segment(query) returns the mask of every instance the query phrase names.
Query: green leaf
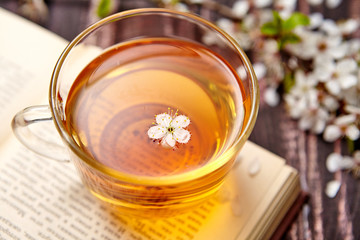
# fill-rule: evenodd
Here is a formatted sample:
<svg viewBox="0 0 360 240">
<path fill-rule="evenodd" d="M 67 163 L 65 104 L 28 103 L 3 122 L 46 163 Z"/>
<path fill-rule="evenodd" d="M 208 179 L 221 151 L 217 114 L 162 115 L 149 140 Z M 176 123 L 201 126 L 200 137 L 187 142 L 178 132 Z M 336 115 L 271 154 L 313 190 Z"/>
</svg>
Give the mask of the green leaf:
<svg viewBox="0 0 360 240">
<path fill-rule="evenodd" d="M 278 25 L 280 25 L 283 20 L 282 19 L 279 13 L 280 12 L 274 11 L 272 11 L 273 17 L 273 22 L 274 22 Z"/>
<path fill-rule="evenodd" d="M 284 41 L 286 43 L 297 43 L 301 41 L 301 38 L 297 35 L 293 33 L 286 33 L 288 34 L 284 34 L 281 38 L 283 42 Z"/>
<path fill-rule="evenodd" d="M 291 89 L 295 84 L 295 80 L 293 75 L 291 74 L 293 73 L 287 72 L 284 77 L 283 81 L 284 91 L 285 93 L 289 93 Z"/>
<path fill-rule="evenodd" d="M 278 25 L 273 22 L 269 22 L 264 24 L 263 24 L 261 28 L 261 33 L 267 36 L 275 36 L 279 34 L 280 33 L 280 29 Z"/>
<path fill-rule="evenodd" d="M 278 12 L 277 11 L 273 11 L 273 17 L 272 21 L 265 23 L 261 26 L 261 33 L 267 36 L 275 36 L 280 34 L 281 30 L 281 26 L 282 20 Z"/>
<path fill-rule="evenodd" d="M 306 26 L 310 24 L 310 20 L 308 16 L 298 12 L 295 12 L 286 20 L 282 22 L 282 31 L 287 32 L 292 31 L 295 27 L 300 26 Z"/>
<path fill-rule="evenodd" d="M 293 43 L 297 43 L 301 41 L 301 38 L 297 35 L 293 33 L 289 33 L 282 35 L 280 39 L 279 40 L 279 48 L 280 50 L 284 48 L 286 44 L 290 43 L 295 44 Z"/>
<path fill-rule="evenodd" d="M 110 15 L 111 12 L 112 0 L 100 0 L 100 2 L 97 9 L 97 15 L 101 18 L 103 18 L 109 15 Z"/>
<path fill-rule="evenodd" d="M 347 147 L 348 145 L 348 150 L 351 154 L 352 153 L 355 151 L 355 145 L 354 141 L 350 139 L 347 137 L 346 136 Z"/>
</svg>

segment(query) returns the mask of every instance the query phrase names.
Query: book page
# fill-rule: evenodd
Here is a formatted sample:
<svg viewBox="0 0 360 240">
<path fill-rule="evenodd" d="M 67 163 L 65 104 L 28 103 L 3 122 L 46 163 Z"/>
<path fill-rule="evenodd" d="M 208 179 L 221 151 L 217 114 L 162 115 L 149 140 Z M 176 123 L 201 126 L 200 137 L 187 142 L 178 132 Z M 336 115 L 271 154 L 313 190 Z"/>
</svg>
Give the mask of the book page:
<svg viewBox="0 0 360 240">
<path fill-rule="evenodd" d="M 10 124 L 13 117 L 16 113 L 26 107 L 36 104 L 47 104 L 48 89 L 52 72 L 58 58 L 63 50 L 67 46 L 67 41 L 31 22 L 0 8 L 0 30 L 2 34 L 0 41 L 0 120 L 0 145 L 11 132 Z"/>
<path fill-rule="evenodd" d="M 150 239 L 193 239 L 201 226 L 215 205 L 215 201 L 210 201 L 199 208 L 192 214 L 165 220 L 157 221 L 143 220 L 130 218 L 110 210 L 89 193 L 82 184 L 71 163 L 62 163 L 39 157 L 25 149 L 12 137 L 9 142 L 5 144 L 0 153 L 0 239 L 127 239 L 131 240 Z"/>
<path fill-rule="evenodd" d="M 88 192 L 82 184 L 72 164 L 58 162 L 40 157 L 21 146 L 15 138 L 11 138 L 0 149 L 0 239 L 111 239 L 142 240 L 155 239 L 181 240 L 236 239 L 243 232 L 255 227 L 247 225 L 257 208 L 263 204 L 267 191 L 274 190 L 278 192 L 281 190 L 281 182 L 276 187 L 271 184 L 276 180 L 284 165 L 283 161 L 265 159 L 259 173 L 253 176 L 248 173 L 248 168 L 253 162 L 250 158 L 243 158 L 231 172 L 223 187 L 218 194 L 191 212 L 173 218 L 153 220 L 136 219 L 125 216 L 108 208 Z M 265 200 L 270 204 L 272 198 Z"/>
</svg>

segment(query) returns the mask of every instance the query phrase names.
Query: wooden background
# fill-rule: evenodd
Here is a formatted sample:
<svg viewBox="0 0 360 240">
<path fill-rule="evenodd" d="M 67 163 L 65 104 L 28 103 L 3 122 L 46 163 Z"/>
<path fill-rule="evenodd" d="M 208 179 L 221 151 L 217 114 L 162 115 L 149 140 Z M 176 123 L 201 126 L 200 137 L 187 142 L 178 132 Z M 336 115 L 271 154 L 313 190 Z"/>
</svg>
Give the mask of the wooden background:
<svg viewBox="0 0 360 240">
<path fill-rule="evenodd" d="M 276 107 L 270 107 L 261 102 L 258 119 L 250 140 L 285 158 L 289 164 L 299 170 L 303 188 L 310 193 L 309 203 L 305 205 L 295 221 L 285 235 L 283 239 L 360 239 L 360 180 L 356 180 L 348 172 L 329 173 L 325 166 L 325 161 L 328 154 L 334 151 L 340 152 L 346 150 L 346 145 L 340 141 L 333 144 L 326 143 L 319 137 L 309 133 L 298 130 L 296 122 L 290 119 L 285 110 L 283 103 Z M 70 40 L 95 20 L 94 15 L 94 0 L 46 0 L 49 10 L 48 20 L 42 25 L 66 39 Z M 305 0 L 299 0 L 299 9 L 306 13 L 314 10 L 322 12 L 326 18 L 340 19 L 344 17 L 360 17 L 360 0 L 343 0 L 341 7 L 334 9 L 328 9 L 322 6 L 311 9 Z M 133 8 L 153 6 L 151 1 L 141 0 L 117 0 L 118 4 L 117 9 L 122 10 Z M 323 193 L 327 182 L 334 179 L 341 181 L 342 185 L 339 192 L 335 198 L 330 199 Z M 0 0 L 0 7 L 19 13 L 19 6 L 22 1 L 10 0 Z M 221 0 L 220 2 L 231 6 L 235 0 Z"/>
</svg>

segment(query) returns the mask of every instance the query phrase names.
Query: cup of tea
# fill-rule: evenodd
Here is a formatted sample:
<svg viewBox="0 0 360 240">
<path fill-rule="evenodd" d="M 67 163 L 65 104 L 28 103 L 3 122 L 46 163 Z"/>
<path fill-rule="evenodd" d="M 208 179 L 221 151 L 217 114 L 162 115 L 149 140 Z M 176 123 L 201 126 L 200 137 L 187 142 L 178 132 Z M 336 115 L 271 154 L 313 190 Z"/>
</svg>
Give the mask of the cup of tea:
<svg viewBox="0 0 360 240">
<path fill-rule="evenodd" d="M 63 160 L 70 159 L 76 167 L 84 184 L 93 195 L 117 208 L 121 213 L 143 217 L 168 216 L 184 212 L 202 202 L 218 190 L 227 174 L 232 167 L 236 156 L 252 131 L 257 116 L 259 96 L 257 80 L 250 62 L 241 48 L 230 36 L 213 24 L 195 15 L 171 10 L 150 8 L 124 11 L 105 18 L 87 28 L 68 44 L 56 64 L 50 83 L 49 106 L 32 106 L 18 113 L 13 120 L 13 131 L 21 142 L 35 152 L 54 159 Z M 31 126 L 45 121 L 52 121 L 64 144 L 58 144 L 30 131 Z"/>
</svg>

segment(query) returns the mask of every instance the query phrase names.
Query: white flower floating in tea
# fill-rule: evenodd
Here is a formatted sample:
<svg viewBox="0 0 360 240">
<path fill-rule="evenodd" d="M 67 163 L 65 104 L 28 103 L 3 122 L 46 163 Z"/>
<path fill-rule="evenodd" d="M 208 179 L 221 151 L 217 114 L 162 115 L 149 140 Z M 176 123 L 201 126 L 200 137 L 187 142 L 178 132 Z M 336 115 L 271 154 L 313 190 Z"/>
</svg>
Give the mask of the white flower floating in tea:
<svg viewBox="0 0 360 240">
<path fill-rule="evenodd" d="M 184 115 L 179 115 L 177 110 L 174 115 L 171 110 L 171 113 L 169 107 L 169 113 L 164 113 L 155 115 L 156 121 L 156 125 L 151 127 L 147 132 L 150 139 L 159 140 L 162 146 L 166 148 L 174 148 L 177 142 L 180 143 L 187 143 L 190 139 L 191 135 L 189 131 L 185 129 L 190 123 L 190 119 Z"/>
</svg>

